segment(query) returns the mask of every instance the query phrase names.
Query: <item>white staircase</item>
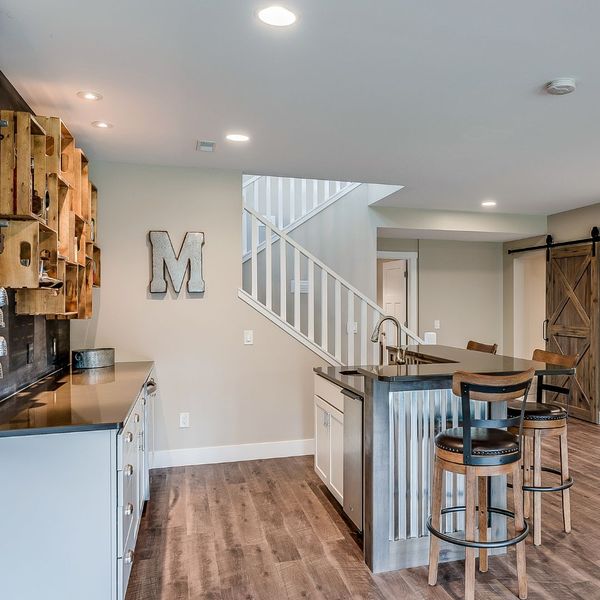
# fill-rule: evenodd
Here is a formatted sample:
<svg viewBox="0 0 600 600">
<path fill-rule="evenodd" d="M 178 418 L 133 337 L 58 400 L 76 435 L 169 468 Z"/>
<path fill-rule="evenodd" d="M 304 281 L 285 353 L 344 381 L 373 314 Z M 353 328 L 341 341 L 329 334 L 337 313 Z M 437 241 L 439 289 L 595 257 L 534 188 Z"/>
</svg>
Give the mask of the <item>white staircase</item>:
<svg viewBox="0 0 600 600">
<path fill-rule="evenodd" d="M 312 196 L 309 203 L 304 195 L 300 195 L 300 210 L 296 210 L 298 183 L 301 191 L 314 185 L 311 180 L 297 180 L 288 188 L 287 205 L 282 189 L 285 184 L 281 178 L 266 178 L 278 180 L 276 203 L 270 195 L 261 196 L 260 187 L 252 189 L 259 179 L 248 178 L 244 184 L 243 231 L 243 282 L 238 294 L 240 298 L 331 364 L 338 366 L 344 365 L 377 364 L 379 359 L 379 346 L 370 340 L 373 329 L 383 314 L 383 309 L 346 281 L 300 245 L 288 235 L 289 228 L 314 210 L 333 201 L 349 187 L 360 185 L 329 181 L 329 193 L 324 193 L 320 205 L 316 200 L 319 196 Z M 422 344 L 422 338 L 403 326 L 403 338 Z M 396 343 L 389 327 L 386 331 L 388 343 Z M 331 187 L 331 183 L 341 185 Z"/>
<path fill-rule="evenodd" d="M 243 201 L 244 205 L 252 209 L 279 229 L 287 233 L 301 225 L 323 210 L 362 184 L 358 183 L 323 180 L 315 180 L 266 176 L 244 175 L 242 186 Z M 250 250 L 246 236 L 243 245 L 245 261 Z"/>
</svg>

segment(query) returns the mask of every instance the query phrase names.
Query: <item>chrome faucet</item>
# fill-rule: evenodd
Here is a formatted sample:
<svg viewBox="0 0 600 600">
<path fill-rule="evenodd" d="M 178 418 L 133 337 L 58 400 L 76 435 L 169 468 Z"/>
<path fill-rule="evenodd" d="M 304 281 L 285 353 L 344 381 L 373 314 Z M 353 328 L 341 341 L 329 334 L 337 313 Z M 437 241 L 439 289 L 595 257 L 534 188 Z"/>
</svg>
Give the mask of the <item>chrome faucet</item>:
<svg viewBox="0 0 600 600">
<path fill-rule="evenodd" d="M 399 320 L 395 317 L 390 315 L 391 316 L 384 316 L 380 319 L 375 328 L 371 337 L 371 341 L 376 344 L 379 340 L 381 332 L 381 328 L 384 322 L 390 321 L 395 324 L 396 330 L 396 343 L 397 343 L 401 358 L 404 362 L 406 353 L 406 348 L 402 347 L 400 343 L 401 327 Z"/>
</svg>

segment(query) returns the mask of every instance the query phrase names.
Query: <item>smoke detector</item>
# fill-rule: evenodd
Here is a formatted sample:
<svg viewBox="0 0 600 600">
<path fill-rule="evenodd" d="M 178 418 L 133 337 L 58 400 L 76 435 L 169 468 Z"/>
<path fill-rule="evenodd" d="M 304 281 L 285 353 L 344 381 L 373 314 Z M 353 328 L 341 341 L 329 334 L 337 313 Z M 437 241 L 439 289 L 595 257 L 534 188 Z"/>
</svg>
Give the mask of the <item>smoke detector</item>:
<svg viewBox="0 0 600 600">
<path fill-rule="evenodd" d="M 572 78 L 557 78 L 547 83 L 545 88 L 547 93 L 553 95 L 565 95 L 573 92 L 576 88 L 576 81 Z"/>
<path fill-rule="evenodd" d="M 196 151 L 211 152 L 213 152 L 215 148 L 216 143 L 213 141 L 202 140 L 198 140 L 196 144 Z"/>
</svg>

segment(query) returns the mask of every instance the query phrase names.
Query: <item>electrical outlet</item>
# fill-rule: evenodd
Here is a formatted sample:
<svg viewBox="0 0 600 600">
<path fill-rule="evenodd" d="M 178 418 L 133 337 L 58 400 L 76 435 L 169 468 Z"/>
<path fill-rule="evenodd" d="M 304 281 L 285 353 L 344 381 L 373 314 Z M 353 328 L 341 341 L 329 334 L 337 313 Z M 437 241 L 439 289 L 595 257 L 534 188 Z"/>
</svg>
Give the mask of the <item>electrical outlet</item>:
<svg viewBox="0 0 600 600">
<path fill-rule="evenodd" d="M 438 319 L 434 320 L 434 328 L 435 330 L 439 330 L 441 326 L 440 325 L 440 320 L 436 320 Z"/>
<path fill-rule="evenodd" d="M 179 414 L 179 427 L 182 428 L 189 428 L 190 426 L 190 413 L 186 412 L 183 412 Z"/>
<path fill-rule="evenodd" d="M 347 334 L 351 335 L 352 334 L 357 334 L 358 330 L 358 323 L 356 322 L 348 322 L 347 325 Z"/>
<path fill-rule="evenodd" d="M 244 330 L 244 344 L 247 345 L 253 345 L 253 330 Z"/>
</svg>

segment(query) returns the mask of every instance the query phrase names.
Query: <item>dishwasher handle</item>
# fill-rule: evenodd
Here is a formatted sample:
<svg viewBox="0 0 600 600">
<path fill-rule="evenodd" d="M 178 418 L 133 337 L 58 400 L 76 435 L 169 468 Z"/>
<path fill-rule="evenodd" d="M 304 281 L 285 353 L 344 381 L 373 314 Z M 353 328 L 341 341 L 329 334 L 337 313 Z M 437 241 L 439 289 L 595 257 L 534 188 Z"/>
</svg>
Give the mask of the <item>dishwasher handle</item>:
<svg viewBox="0 0 600 600">
<path fill-rule="evenodd" d="M 349 398 L 362 401 L 363 397 L 360 395 L 352 391 L 342 388 L 340 391 L 342 395 L 349 397 Z"/>
</svg>

